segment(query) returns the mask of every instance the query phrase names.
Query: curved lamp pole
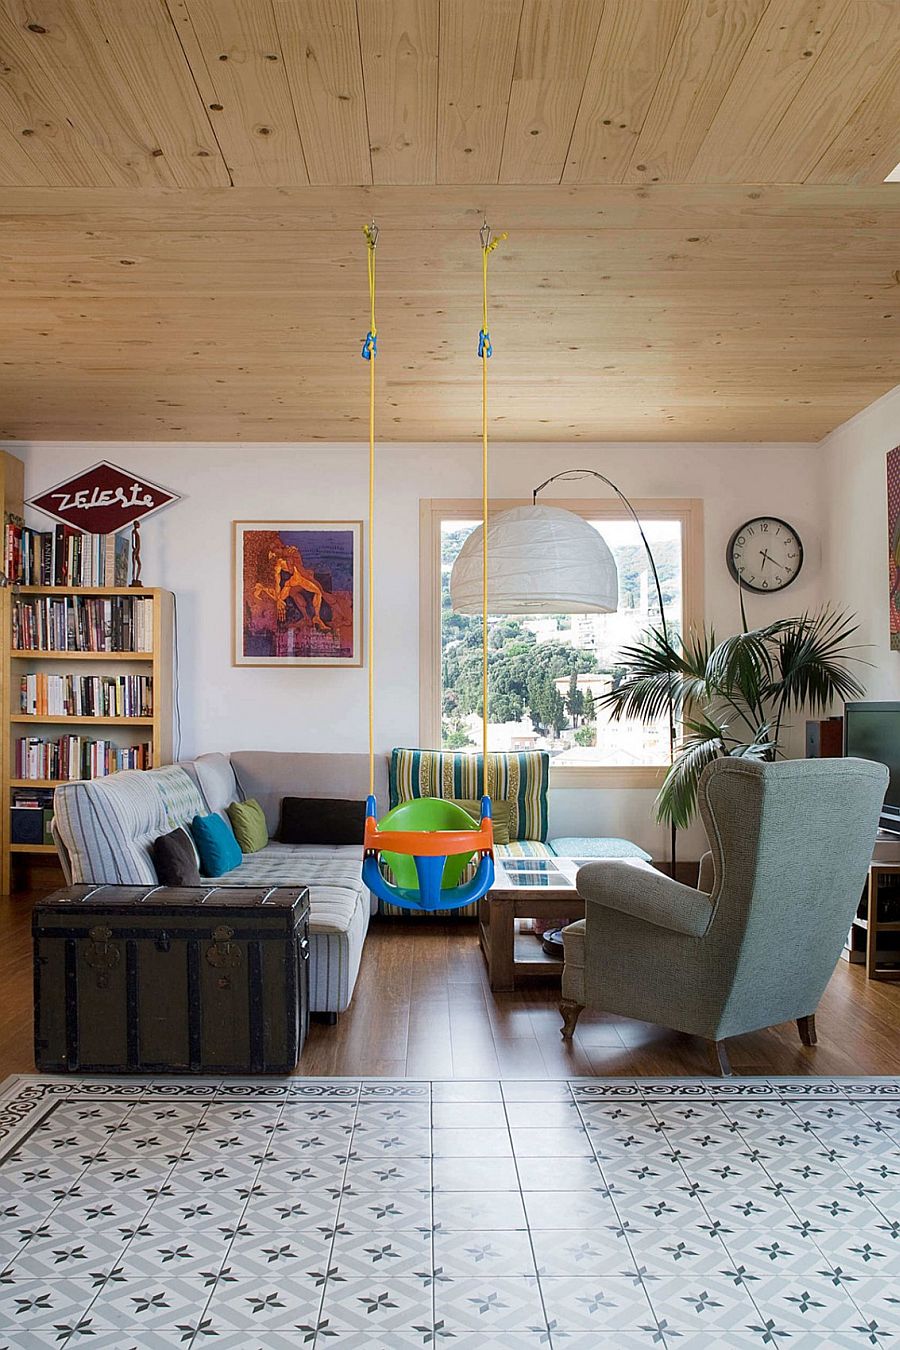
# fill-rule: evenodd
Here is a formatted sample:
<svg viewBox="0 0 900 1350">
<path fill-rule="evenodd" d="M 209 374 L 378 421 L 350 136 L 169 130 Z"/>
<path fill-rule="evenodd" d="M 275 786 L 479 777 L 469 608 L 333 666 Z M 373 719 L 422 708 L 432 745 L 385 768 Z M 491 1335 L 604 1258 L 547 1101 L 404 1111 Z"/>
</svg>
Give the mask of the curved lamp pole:
<svg viewBox="0 0 900 1350">
<path fill-rule="evenodd" d="M 640 520 L 631 502 L 619 488 L 605 475 L 593 469 L 579 468 L 559 472 L 546 479 L 533 490 L 532 496 L 533 504 L 537 504 L 538 495 L 546 488 L 557 481 L 572 482 L 593 478 L 602 482 L 612 490 L 623 504 L 637 527 L 650 564 L 659 606 L 661 626 L 664 642 L 669 646 L 669 640 L 660 579 L 651 548 Z M 676 741 L 676 725 L 674 699 L 670 680 L 668 684 L 668 709 L 670 765 L 674 764 Z M 677 828 L 673 822 L 671 828 L 671 875 L 675 879 Z"/>
</svg>

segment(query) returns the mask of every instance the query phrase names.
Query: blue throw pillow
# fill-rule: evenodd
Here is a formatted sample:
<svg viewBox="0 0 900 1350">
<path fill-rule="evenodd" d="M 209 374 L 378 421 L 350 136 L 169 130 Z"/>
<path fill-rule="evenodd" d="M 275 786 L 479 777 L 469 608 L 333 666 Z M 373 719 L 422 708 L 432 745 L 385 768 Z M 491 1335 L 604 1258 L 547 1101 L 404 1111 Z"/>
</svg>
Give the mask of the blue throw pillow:
<svg viewBox="0 0 900 1350">
<path fill-rule="evenodd" d="M 217 877 L 239 866 L 242 861 L 242 851 L 230 826 L 221 816 L 211 814 L 206 816 L 195 816 L 191 824 L 191 831 L 199 854 L 201 874 L 208 877 Z"/>
</svg>

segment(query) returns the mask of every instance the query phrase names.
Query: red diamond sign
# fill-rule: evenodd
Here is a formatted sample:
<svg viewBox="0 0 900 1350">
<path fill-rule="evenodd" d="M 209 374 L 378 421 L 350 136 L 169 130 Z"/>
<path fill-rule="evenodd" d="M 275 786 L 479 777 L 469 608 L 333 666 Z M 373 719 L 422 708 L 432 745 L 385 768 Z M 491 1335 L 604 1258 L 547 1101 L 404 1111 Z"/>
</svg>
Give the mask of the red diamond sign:
<svg viewBox="0 0 900 1350">
<path fill-rule="evenodd" d="M 178 495 L 136 476 L 109 462 L 102 461 L 29 500 L 28 505 L 72 527 L 88 533 L 105 534 L 115 533 L 179 500 Z"/>
</svg>

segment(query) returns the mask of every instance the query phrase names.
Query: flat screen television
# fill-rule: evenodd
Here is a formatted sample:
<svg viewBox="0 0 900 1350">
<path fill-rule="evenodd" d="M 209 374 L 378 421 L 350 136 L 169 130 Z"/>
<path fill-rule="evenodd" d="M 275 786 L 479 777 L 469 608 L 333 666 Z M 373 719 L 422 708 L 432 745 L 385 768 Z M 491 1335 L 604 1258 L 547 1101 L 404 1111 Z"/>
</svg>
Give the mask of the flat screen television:
<svg viewBox="0 0 900 1350">
<path fill-rule="evenodd" d="M 890 777 L 879 825 L 884 829 L 900 834 L 900 701 L 861 701 L 844 704 L 844 755 L 876 761 L 888 766 Z"/>
</svg>

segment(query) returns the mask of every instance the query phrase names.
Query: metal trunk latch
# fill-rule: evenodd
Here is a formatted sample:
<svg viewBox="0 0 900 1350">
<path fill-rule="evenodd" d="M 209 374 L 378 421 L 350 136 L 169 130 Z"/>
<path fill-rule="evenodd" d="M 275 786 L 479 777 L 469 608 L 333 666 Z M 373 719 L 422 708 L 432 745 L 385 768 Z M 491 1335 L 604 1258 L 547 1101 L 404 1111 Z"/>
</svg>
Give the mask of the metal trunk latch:
<svg viewBox="0 0 900 1350">
<path fill-rule="evenodd" d="M 222 925 L 213 930 L 213 941 L 206 952 L 206 959 L 209 965 L 223 972 L 217 981 L 219 989 L 231 989 L 231 977 L 224 972 L 239 969 L 242 960 L 240 946 L 230 941 L 234 936 L 234 929 L 226 925 Z"/>
<path fill-rule="evenodd" d="M 89 941 L 84 950 L 84 961 L 96 972 L 96 988 L 101 989 L 108 987 L 110 974 L 121 962 L 121 952 L 111 942 L 112 930 L 105 926 L 98 926 L 89 930 Z"/>
</svg>

